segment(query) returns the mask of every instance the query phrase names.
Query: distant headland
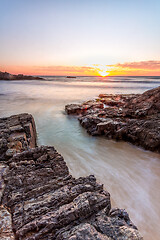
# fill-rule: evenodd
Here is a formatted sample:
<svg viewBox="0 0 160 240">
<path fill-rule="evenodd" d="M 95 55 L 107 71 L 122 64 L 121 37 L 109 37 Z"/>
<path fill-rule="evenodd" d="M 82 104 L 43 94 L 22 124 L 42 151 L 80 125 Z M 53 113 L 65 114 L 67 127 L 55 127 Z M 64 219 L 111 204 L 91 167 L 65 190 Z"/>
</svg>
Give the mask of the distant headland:
<svg viewBox="0 0 160 240">
<path fill-rule="evenodd" d="M 43 80 L 43 78 L 39 77 L 29 76 L 21 74 L 15 75 L 11 74 L 7 72 L 1 72 L 0 70 L 0 80 Z"/>
</svg>

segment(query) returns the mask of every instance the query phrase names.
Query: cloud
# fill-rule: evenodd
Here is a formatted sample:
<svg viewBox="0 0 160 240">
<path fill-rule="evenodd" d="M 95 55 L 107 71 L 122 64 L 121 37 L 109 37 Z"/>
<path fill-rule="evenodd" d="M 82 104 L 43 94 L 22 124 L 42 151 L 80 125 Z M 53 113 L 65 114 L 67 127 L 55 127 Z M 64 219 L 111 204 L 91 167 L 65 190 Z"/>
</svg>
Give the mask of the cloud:
<svg viewBox="0 0 160 240">
<path fill-rule="evenodd" d="M 74 73 L 72 74 L 79 73 L 79 74 L 91 72 L 95 70 L 93 67 L 83 66 L 35 66 L 34 69 L 34 71 L 52 73 Z"/>
<path fill-rule="evenodd" d="M 67 75 L 88 76 L 110 75 L 110 76 L 114 75 L 129 76 L 160 76 L 160 61 L 141 61 L 139 62 L 133 62 L 119 63 L 112 65 L 108 65 L 94 64 L 86 66 L 57 66 L 53 65 L 43 66 L 6 66 L 1 69 L 1 71 L 6 71 L 17 74 L 19 73 L 35 75 L 57 75 L 63 76 Z"/>
<path fill-rule="evenodd" d="M 149 70 L 159 70 L 160 72 L 160 61 L 142 61 L 138 62 L 134 62 L 122 63 L 124 64 L 119 63 L 113 66 L 117 67 L 126 68 L 132 69 Z"/>
</svg>

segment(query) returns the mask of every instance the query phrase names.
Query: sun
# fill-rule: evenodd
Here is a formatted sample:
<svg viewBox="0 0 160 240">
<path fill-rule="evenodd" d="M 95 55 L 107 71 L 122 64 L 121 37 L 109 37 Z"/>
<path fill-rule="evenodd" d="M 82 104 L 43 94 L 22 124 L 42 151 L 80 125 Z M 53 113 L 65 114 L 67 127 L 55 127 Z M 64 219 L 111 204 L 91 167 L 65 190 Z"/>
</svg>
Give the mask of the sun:
<svg viewBox="0 0 160 240">
<path fill-rule="evenodd" d="M 89 67 L 93 70 L 91 71 L 94 71 L 94 75 L 98 76 L 105 77 L 111 74 L 112 66 L 108 65 L 97 64 L 93 64 L 88 66 Z"/>
<path fill-rule="evenodd" d="M 100 76 L 104 77 L 109 75 L 108 68 L 107 66 L 101 66 L 103 65 L 99 66 L 99 68 L 97 69 Z"/>
<path fill-rule="evenodd" d="M 108 72 L 104 70 L 100 70 L 98 71 L 100 75 L 100 76 L 104 77 L 109 75 L 109 72 Z"/>
</svg>

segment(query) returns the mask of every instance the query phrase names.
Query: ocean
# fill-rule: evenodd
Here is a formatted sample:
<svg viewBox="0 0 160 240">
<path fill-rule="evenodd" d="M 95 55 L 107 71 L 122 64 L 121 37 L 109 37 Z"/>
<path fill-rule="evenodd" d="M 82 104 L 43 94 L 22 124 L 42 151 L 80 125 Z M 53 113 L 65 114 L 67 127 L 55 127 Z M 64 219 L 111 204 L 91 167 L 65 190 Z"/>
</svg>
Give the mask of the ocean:
<svg viewBox="0 0 160 240">
<path fill-rule="evenodd" d="M 126 208 L 132 220 L 137 226 L 145 240 L 151 240 L 149 239 L 159 240 L 160 232 L 159 224 L 160 220 L 160 206 L 159 202 L 160 196 L 160 156 L 159 154 L 144 150 L 131 144 L 124 142 L 118 142 L 100 137 L 93 137 L 88 135 L 85 130 L 80 125 L 75 116 L 67 116 L 64 110 L 65 105 L 71 103 L 81 103 L 84 101 L 95 98 L 101 93 L 117 94 L 118 93 L 142 93 L 147 90 L 160 86 L 160 77 L 81 77 L 71 78 L 52 76 L 44 76 L 45 80 L 15 81 L 0 81 L 0 117 L 9 116 L 15 114 L 27 112 L 33 115 L 36 123 L 39 145 L 53 145 L 63 156 L 69 168 L 72 175 L 76 177 L 94 174 L 99 182 L 104 183 L 104 188 L 110 192 L 112 200 L 112 207 Z"/>
</svg>

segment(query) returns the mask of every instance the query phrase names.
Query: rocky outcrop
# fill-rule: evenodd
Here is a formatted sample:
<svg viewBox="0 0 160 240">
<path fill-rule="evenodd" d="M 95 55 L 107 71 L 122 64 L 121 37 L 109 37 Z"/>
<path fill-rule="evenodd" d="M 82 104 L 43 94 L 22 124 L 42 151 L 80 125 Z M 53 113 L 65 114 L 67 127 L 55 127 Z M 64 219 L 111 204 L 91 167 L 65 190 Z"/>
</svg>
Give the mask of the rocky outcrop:
<svg viewBox="0 0 160 240">
<path fill-rule="evenodd" d="M 11 213 L 8 209 L 8 208 L 3 205 L 2 202 L 3 195 L 6 184 L 4 178 L 4 176 L 8 173 L 9 169 L 8 162 L 10 158 L 11 158 L 18 153 L 22 152 L 25 150 L 36 147 L 36 130 L 34 120 L 32 116 L 33 115 L 25 114 L 18 114 L 20 115 L 16 115 L 6 118 L 1 118 L 0 121 L 0 205 L 1 203 L 0 210 L 0 239 L 5 240 L 10 240 L 15 239 L 15 236 L 13 232 L 12 225 L 12 218 Z"/>
<path fill-rule="evenodd" d="M 15 75 L 11 74 L 7 72 L 1 72 L 0 70 L 0 80 L 43 80 L 43 78 L 39 77 L 30 76 L 21 74 Z"/>
<path fill-rule="evenodd" d="M 1 118 L 0 121 L 0 161 L 5 161 L 11 157 L 16 153 L 19 152 L 32 148 L 36 147 L 36 132 L 35 123 L 33 118 L 32 115 L 28 114 L 21 114 L 17 115 L 14 115 L 10 117 L 6 118 Z"/>
<path fill-rule="evenodd" d="M 12 221 L 10 212 L 4 207 L 1 204 L 0 209 L 0 239 L 3 240 L 14 240 L 15 238 L 15 236 L 12 229 Z"/>
<path fill-rule="evenodd" d="M 79 115 L 79 120 L 82 126 L 87 129 L 87 132 L 92 135 L 104 135 L 109 139 L 122 140 L 130 142 L 134 144 L 142 147 L 148 150 L 160 152 L 160 91 L 160 87 L 147 91 L 142 94 L 119 94 L 115 95 L 105 94 L 100 94 L 96 100 L 88 101 L 81 105 L 77 104 L 66 105 L 65 109 L 68 114 L 72 114 Z"/>
<path fill-rule="evenodd" d="M 1 186 L 0 190 L 1 202 L 0 214 L 2 230 L 0 234 L 1 239 L 38 240 L 49 240 L 53 239 L 58 240 L 95 240 L 103 239 L 108 240 L 126 240 L 124 239 L 143 240 L 136 227 L 131 221 L 125 210 L 121 209 L 111 209 L 110 194 L 103 189 L 103 185 L 97 183 L 95 177 L 91 175 L 87 177 L 81 177 L 77 179 L 70 175 L 68 168 L 62 156 L 56 151 L 54 147 L 50 147 L 46 146 L 36 147 L 36 132 L 32 116 L 28 114 L 23 114 L 4 119 L 0 121 L 4 123 L 6 128 L 0 128 L 4 139 L 7 136 L 6 141 L 8 141 L 8 136 L 3 134 L 5 129 L 8 135 L 8 129 L 13 126 L 8 123 L 15 122 L 15 126 L 19 126 L 13 129 L 19 129 L 23 128 L 22 132 L 26 134 L 26 144 L 18 139 L 21 143 L 22 148 L 17 150 L 12 156 L 6 155 L 6 151 L 0 151 L 3 155 L 3 163 L 0 164 L 0 180 Z"/>
</svg>

